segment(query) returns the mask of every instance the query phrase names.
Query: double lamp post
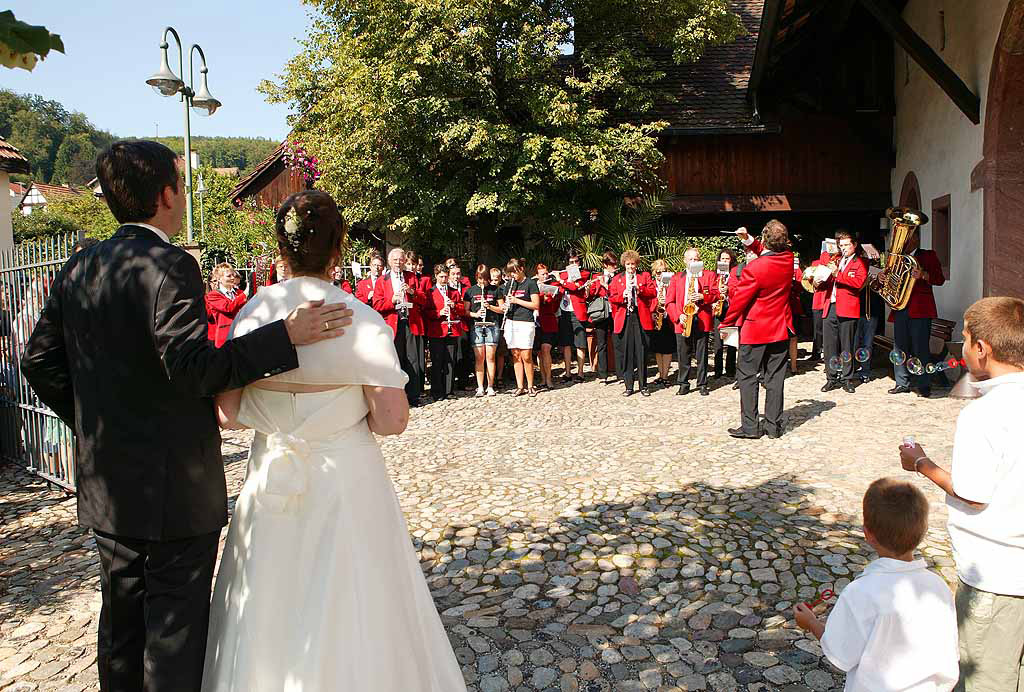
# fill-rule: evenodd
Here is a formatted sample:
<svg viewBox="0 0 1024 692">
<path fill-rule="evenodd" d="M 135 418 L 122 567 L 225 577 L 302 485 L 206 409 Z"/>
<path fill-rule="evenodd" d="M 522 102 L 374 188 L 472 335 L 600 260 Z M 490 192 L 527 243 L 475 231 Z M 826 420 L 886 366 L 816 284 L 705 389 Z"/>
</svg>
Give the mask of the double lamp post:
<svg viewBox="0 0 1024 692">
<path fill-rule="evenodd" d="M 187 244 L 192 245 L 194 241 L 193 225 L 192 174 L 190 122 L 189 108 L 194 109 L 198 114 L 206 116 L 212 115 L 222 104 L 210 94 L 207 82 L 208 69 L 203 51 L 198 44 L 193 44 L 189 51 L 189 83 L 187 84 L 172 71 L 169 65 L 167 36 L 169 32 L 174 38 L 178 47 L 179 71 L 184 77 L 182 45 L 178 34 L 171 26 L 164 29 L 160 45 L 161 53 L 161 62 L 159 70 L 145 82 L 152 87 L 162 96 L 172 96 L 180 93 L 180 100 L 184 103 L 185 128 L 184 132 L 186 215 Z M 201 81 L 198 92 L 194 88 L 193 53 L 198 52 L 201 59 Z"/>
</svg>

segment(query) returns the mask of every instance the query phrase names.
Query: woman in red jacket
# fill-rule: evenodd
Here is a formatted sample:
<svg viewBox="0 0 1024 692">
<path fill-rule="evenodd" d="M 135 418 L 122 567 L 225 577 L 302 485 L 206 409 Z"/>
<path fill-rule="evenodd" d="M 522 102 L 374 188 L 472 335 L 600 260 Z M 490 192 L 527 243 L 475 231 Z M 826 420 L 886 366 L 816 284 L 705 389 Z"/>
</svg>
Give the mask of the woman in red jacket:
<svg viewBox="0 0 1024 692">
<path fill-rule="evenodd" d="M 237 289 L 240 283 L 240 277 L 230 264 L 220 263 L 213 269 L 213 279 L 216 283 L 216 288 L 206 294 L 205 301 L 208 320 L 208 338 L 219 348 L 226 342 L 233 320 L 246 302 L 245 293 Z"/>
<path fill-rule="evenodd" d="M 564 292 L 562 288 L 554 284 L 547 284 L 550 277 L 548 267 L 541 263 L 535 266 L 536 281 L 540 290 L 539 296 L 540 302 L 538 312 L 538 317 L 540 336 L 540 347 L 539 362 L 541 374 L 541 382 L 537 385 L 537 389 L 553 389 L 554 385 L 552 375 L 552 349 L 559 341 L 559 308 Z M 556 289 L 554 292 L 546 291 L 542 287 L 550 286 Z"/>
<path fill-rule="evenodd" d="M 638 384 L 641 395 L 650 396 L 646 378 L 647 353 L 649 334 L 653 327 L 650 309 L 651 300 L 657 297 L 657 289 L 649 274 L 638 272 L 637 267 L 640 257 L 635 251 L 625 251 L 620 258 L 625 271 L 613 278 L 608 289 L 609 299 L 612 306 L 612 318 L 615 337 L 615 349 L 618 356 L 625 387 L 624 396 L 632 396 L 634 392 L 634 381 Z"/>
</svg>

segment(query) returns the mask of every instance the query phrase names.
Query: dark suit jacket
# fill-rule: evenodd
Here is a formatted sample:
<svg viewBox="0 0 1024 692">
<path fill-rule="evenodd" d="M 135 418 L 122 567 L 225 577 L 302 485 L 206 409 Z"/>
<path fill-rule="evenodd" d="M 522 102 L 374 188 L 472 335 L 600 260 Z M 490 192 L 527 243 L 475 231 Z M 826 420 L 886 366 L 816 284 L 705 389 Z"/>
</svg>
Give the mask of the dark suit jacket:
<svg viewBox="0 0 1024 692">
<path fill-rule="evenodd" d="M 140 226 L 125 225 L 111 238 L 73 256 L 54 280 L 48 301 L 33 332 L 22 361 L 23 372 L 39 396 L 76 432 L 78 442 L 77 479 L 79 522 L 84 526 L 121 536 L 151 540 L 167 540 L 201 535 L 221 529 L 227 519 L 225 479 L 212 395 L 297 367 L 297 357 L 283 322 L 274 323 L 216 349 L 208 339 L 203 284 L 198 264 L 191 255 Z"/>
</svg>

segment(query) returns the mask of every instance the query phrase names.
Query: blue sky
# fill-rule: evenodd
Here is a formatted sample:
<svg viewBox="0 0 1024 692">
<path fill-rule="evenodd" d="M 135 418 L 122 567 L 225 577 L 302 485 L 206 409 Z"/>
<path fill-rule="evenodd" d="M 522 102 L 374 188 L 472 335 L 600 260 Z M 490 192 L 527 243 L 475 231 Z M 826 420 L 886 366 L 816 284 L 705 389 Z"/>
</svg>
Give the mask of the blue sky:
<svg viewBox="0 0 1024 692">
<path fill-rule="evenodd" d="M 256 88 L 260 81 L 280 73 L 288 59 L 300 50 L 296 39 L 305 35 L 309 11 L 297 0 L 180 0 L 173 2 L 110 0 L 79 1 L 65 0 L 14 0 L 5 4 L 19 20 L 42 25 L 62 37 L 67 55 L 53 53 L 32 71 L 0 69 L 0 87 L 23 93 L 35 93 L 62 103 L 67 109 L 84 113 L 95 126 L 119 136 L 150 136 L 183 135 L 183 108 L 177 98 L 162 98 L 143 82 L 159 68 L 159 38 L 164 27 L 171 24 L 181 36 L 185 49 L 198 42 L 208 58 L 210 92 L 225 105 L 211 117 L 192 116 L 192 135 L 259 136 L 280 140 L 288 133 L 286 106 L 267 104 Z M 177 50 L 171 37 L 171 66 L 177 73 Z M 194 74 L 199 77 L 198 55 Z"/>
</svg>

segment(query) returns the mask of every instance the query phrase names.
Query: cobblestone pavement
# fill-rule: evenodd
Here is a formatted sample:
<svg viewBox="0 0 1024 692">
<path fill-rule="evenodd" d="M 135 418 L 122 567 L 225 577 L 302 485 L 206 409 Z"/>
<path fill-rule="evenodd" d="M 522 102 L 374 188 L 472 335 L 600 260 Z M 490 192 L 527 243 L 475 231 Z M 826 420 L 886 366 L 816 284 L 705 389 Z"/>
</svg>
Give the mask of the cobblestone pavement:
<svg viewBox="0 0 1024 692">
<path fill-rule="evenodd" d="M 896 447 L 909 432 L 941 463 L 948 465 L 955 420 L 962 401 L 885 395 L 892 380 L 878 379 L 852 393 L 818 391 L 823 379 L 820 369 L 787 380 L 787 433 L 779 440 L 735 441 L 724 430 L 738 421 L 738 395 L 725 380 L 714 382 L 711 397 L 674 397 L 674 388 L 657 391 L 649 398 L 620 396 L 621 386 L 592 381 L 529 398 L 459 398 L 415 409 L 409 431 L 382 444 L 426 577 L 472 692 L 526 691 L 839 690 L 844 677 L 826 662 L 817 643 L 797 630 L 789 618 L 792 604 L 828 588 L 842 589 L 874 556 L 860 534 L 860 499 L 869 482 L 882 475 L 901 475 Z M 74 524 L 74 500 L 8 465 L 0 469 L 0 690 L 83 690 L 96 688 L 94 640 L 99 602 L 97 561 L 91 538 Z M 941 493 L 918 479 L 932 503 L 931 527 L 921 553 L 949 580 L 954 580 Z M 230 490 L 237 493 L 245 471 L 247 434 L 233 434 L 224 441 Z"/>
</svg>

